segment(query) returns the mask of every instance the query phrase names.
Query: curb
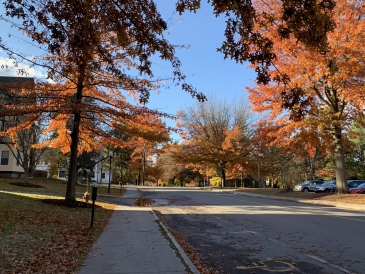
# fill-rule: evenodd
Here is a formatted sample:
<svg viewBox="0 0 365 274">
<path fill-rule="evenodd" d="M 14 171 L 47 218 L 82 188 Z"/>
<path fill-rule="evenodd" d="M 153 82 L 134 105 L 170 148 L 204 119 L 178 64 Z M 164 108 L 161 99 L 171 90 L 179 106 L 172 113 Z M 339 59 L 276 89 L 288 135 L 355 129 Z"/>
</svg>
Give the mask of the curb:
<svg viewBox="0 0 365 274">
<path fill-rule="evenodd" d="M 178 243 L 173 236 L 168 230 L 166 227 L 159 219 L 152 209 L 150 207 L 150 209 L 153 214 L 155 218 L 159 223 L 162 228 L 163 228 L 165 232 L 173 243 L 188 267 L 193 274 L 200 274 L 200 273 L 195 266 L 191 261 L 189 257 L 186 255 L 184 251 Z"/>
<path fill-rule="evenodd" d="M 323 206 L 327 206 L 332 207 L 349 210 L 365 211 L 365 205 L 357 204 L 350 204 L 338 202 L 325 201 L 321 200 L 313 200 L 303 199 L 288 197 L 281 197 L 273 196 L 258 194 L 254 194 L 237 191 L 232 190 L 231 194 L 233 194 L 252 197 L 269 199 L 276 200 L 291 202 L 295 202 L 300 203 L 316 205 Z"/>
</svg>

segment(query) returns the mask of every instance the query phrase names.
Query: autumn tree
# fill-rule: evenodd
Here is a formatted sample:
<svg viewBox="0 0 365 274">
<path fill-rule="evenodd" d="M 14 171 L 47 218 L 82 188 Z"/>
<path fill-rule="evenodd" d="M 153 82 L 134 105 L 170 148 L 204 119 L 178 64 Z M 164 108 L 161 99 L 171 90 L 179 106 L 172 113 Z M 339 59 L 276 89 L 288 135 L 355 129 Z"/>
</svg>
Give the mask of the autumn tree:
<svg viewBox="0 0 365 274">
<path fill-rule="evenodd" d="M 156 164 L 159 167 L 163 170 L 162 179 L 165 180 L 171 180 L 178 177 L 177 176 L 178 172 L 182 169 L 182 166 L 179 166 L 174 159 L 171 152 L 170 151 L 171 147 L 178 146 L 178 144 L 169 144 L 171 145 L 164 146 L 163 152 L 157 155 Z"/>
<path fill-rule="evenodd" d="M 220 168 L 224 184 L 227 167 L 236 164 L 244 164 L 244 158 L 248 156 L 252 148 L 250 140 L 252 136 L 251 119 L 250 110 L 243 100 L 237 100 L 229 104 L 225 101 L 219 101 L 211 95 L 205 103 L 198 103 L 179 112 L 178 126 L 184 131 L 181 135 L 183 142 L 181 146 L 175 153 L 176 162 L 194 166 L 198 168 L 203 164 Z"/>
<path fill-rule="evenodd" d="M 28 115 L 27 117 L 18 117 L 4 111 L 0 117 L 0 142 L 6 145 L 19 165 L 24 169 L 24 180 L 28 183 L 28 176 L 32 177 L 33 173 L 39 162 L 46 148 L 39 148 L 36 146 L 48 137 L 42 134 L 45 124 L 45 117 L 43 116 Z M 34 89 L 34 78 L 14 77 L 0 77 L 0 102 L 4 109 L 9 105 L 31 107 L 37 99 L 35 96 L 28 96 Z"/>
<path fill-rule="evenodd" d="M 155 169 L 147 163 L 152 163 L 156 154 L 159 153 L 160 148 L 170 140 L 169 134 L 170 130 L 163 121 L 156 116 L 150 113 L 142 113 L 135 116 L 133 120 L 126 122 L 121 120 L 115 128 L 127 135 L 129 139 L 126 148 L 131 150 L 129 168 L 136 171 L 138 175 L 138 183 L 142 183 L 144 185 L 145 180 L 149 174 L 155 173 L 156 177 L 161 172 L 157 169 Z"/>
<path fill-rule="evenodd" d="M 169 44 L 163 35 L 168 26 L 158 12 L 153 1 L 147 0 L 110 1 L 106 0 L 101 2 L 64 0 L 35 2 L 28 0 L 12 1 L 4 1 L 5 18 L 12 21 L 13 25 L 30 37 L 34 44 L 44 52 L 39 57 L 29 58 L 27 54 L 15 52 L 6 45 L 5 41 L 1 41 L 1 48 L 8 52 L 10 58 L 40 66 L 47 70 L 47 78 L 52 80 L 52 83 L 38 81 L 37 89 L 38 101 L 32 108 L 16 108 L 9 106 L 5 111 L 14 115 L 49 113 L 51 123 L 49 129 L 57 132 L 59 139 L 58 143 L 63 145 L 70 136 L 70 162 L 68 182 L 65 200 L 75 200 L 75 187 L 77 176 L 77 152 L 84 150 L 89 151 L 101 144 L 124 147 L 124 143 L 112 137 L 110 133 L 120 120 L 132 121 L 137 114 L 149 112 L 161 117 L 159 112 L 150 110 L 140 105 L 133 105 L 126 98 L 131 96 L 142 103 L 147 103 L 151 90 L 158 89 L 161 82 L 153 75 L 151 57 L 157 55 L 162 59 L 171 63 L 173 71 L 172 79 L 186 91 L 200 99 L 205 98 L 185 82 L 185 76 L 180 70 L 180 61 L 175 55 L 176 46 Z"/>
<path fill-rule="evenodd" d="M 283 11 L 280 1 L 273 0 L 266 2 L 256 2 L 256 9 L 267 16 L 260 17 L 259 31 L 274 42 L 273 51 L 278 59 L 271 63 L 270 78 L 276 83 L 266 87 L 258 82 L 256 88 L 248 88 L 255 111 L 269 113 L 271 121 L 276 124 L 278 130 L 274 132 L 278 144 L 292 148 L 298 151 L 305 149 L 312 158 L 318 150 L 327 151 L 334 154 L 337 189 L 338 193 L 347 193 L 346 174 L 343 143 L 343 132 L 348 130 L 349 123 L 363 116 L 364 80 L 364 58 L 365 51 L 363 46 L 365 35 L 363 31 L 365 26 L 364 13 L 365 4 L 361 1 L 349 1 L 343 0 L 337 1 L 334 11 L 334 19 L 336 26 L 332 32 L 328 34 L 327 49 L 323 52 L 314 52 L 303 43 L 297 41 L 295 37 L 289 35 L 284 41 L 277 36 L 282 21 Z M 279 22 L 277 27 L 269 22 Z"/>
<path fill-rule="evenodd" d="M 43 156 L 43 159 L 48 163 L 49 167 L 49 171 L 50 177 L 55 178 L 53 177 L 57 178 L 59 169 L 60 170 L 67 170 L 69 163 L 68 164 L 69 156 L 70 155 L 62 153 L 60 149 L 58 148 L 49 148 L 48 150 L 47 148 Z"/>
<path fill-rule="evenodd" d="M 348 139 L 350 140 L 350 144 L 346 145 L 347 150 L 345 150 L 346 165 L 350 171 L 347 177 L 365 178 L 365 136 L 364 121 L 359 122 L 361 123 L 356 123 L 356 122 L 351 125 L 351 129 L 347 135 Z"/>
<path fill-rule="evenodd" d="M 270 68 L 277 55 L 274 50 L 274 46 L 277 40 L 267 36 L 265 30 L 258 27 L 262 24 L 261 18 L 267 18 L 265 25 L 275 27 L 274 38 L 287 39 L 290 37 L 294 37 L 291 42 L 303 44 L 308 48 L 316 52 L 322 52 L 327 50 L 328 46 L 327 37 L 328 33 L 334 29 L 335 23 L 332 17 L 336 1 L 334 0 L 283 0 L 278 3 L 278 11 L 275 18 L 269 13 L 254 4 L 258 2 L 268 6 L 270 2 L 262 1 L 224 0 L 209 0 L 216 17 L 223 16 L 226 18 L 226 28 L 224 33 L 225 39 L 218 50 L 224 54 L 224 58 L 230 58 L 241 64 L 248 62 L 254 67 L 257 74 L 257 82 L 261 84 L 268 84 L 272 79 L 270 76 Z M 178 0 L 176 6 L 176 10 L 181 13 L 187 10 L 195 12 L 201 7 L 201 0 Z"/>
</svg>

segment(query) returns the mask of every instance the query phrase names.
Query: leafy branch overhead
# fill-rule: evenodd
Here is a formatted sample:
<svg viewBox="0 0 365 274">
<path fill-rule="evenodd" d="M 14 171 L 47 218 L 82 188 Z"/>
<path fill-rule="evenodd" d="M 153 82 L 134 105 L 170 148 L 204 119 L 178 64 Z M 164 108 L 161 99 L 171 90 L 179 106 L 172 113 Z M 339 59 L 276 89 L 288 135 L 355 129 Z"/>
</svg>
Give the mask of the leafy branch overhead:
<svg viewBox="0 0 365 274">
<path fill-rule="evenodd" d="M 249 61 L 255 68 L 258 83 L 267 84 L 270 82 L 270 67 L 272 63 L 277 57 L 273 49 L 273 40 L 265 36 L 258 28 L 263 26 L 263 24 L 277 25 L 276 35 L 282 39 L 287 39 L 292 35 L 300 42 L 304 43 L 308 47 L 316 51 L 323 53 L 328 52 L 328 46 L 327 35 L 335 28 L 335 23 L 332 17 L 333 12 L 336 2 L 335 0 L 287 0 L 281 1 L 281 17 L 279 21 L 269 12 L 262 12 L 257 8 L 261 1 L 241 0 L 208 0 L 214 9 L 215 17 L 222 16 L 226 18 L 225 40 L 218 50 L 224 54 L 225 58 L 230 58 L 239 63 Z M 200 8 L 201 0 L 178 0 L 176 5 L 177 11 L 181 13 L 186 10 L 195 11 Z M 265 23 L 261 20 L 265 17 Z"/>
</svg>

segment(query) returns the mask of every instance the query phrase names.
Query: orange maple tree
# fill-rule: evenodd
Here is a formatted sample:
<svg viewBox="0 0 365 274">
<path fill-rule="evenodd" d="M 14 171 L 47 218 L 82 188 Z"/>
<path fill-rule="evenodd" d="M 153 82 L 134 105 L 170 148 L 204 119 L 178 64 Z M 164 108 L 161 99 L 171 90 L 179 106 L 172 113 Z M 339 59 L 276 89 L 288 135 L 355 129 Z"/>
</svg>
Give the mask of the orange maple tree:
<svg viewBox="0 0 365 274">
<path fill-rule="evenodd" d="M 255 111 L 269 113 L 269 121 L 276 125 L 277 131 L 269 133 L 276 138 L 275 144 L 299 150 L 304 149 L 313 156 L 317 148 L 332 151 L 335 157 L 335 167 L 337 186 L 337 191 L 341 193 L 348 192 L 346 181 L 346 174 L 344 158 L 343 133 L 353 121 L 363 117 L 364 95 L 364 71 L 365 50 L 363 46 L 365 39 L 365 22 L 364 18 L 365 4 L 361 1 L 351 1 L 341 0 L 337 1 L 334 11 L 334 18 L 336 26 L 333 32 L 328 35 L 328 45 L 324 52 L 317 52 L 310 49 L 292 37 L 282 40 L 276 34 L 279 27 L 267 23 L 280 19 L 282 12 L 279 1 L 273 0 L 264 2 L 256 1 L 256 8 L 267 16 L 261 17 L 260 29 L 266 31 L 265 36 L 274 41 L 274 51 L 277 59 L 271 63 L 270 78 L 277 83 L 266 86 L 258 84 L 253 88 L 247 88 L 250 94 L 250 99 L 254 106 Z"/>
<path fill-rule="evenodd" d="M 53 83 L 38 81 L 35 91 L 37 101 L 31 108 L 23 106 L 8 106 L 6 112 L 21 115 L 48 113 L 51 122 L 50 129 L 58 132 L 58 145 L 70 144 L 70 162 L 66 200 L 74 200 L 77 175 L 77 157 L 79 149 L 88 150 L 98 144 L 109 145 L 122 145 L 111 136 L 112 129 L 118 125 L 118 121 L 123 120 L 132 124 L 146 113 L 161 117 L 165 114 L 150 110 L 143 106 L 148 100 L 150 92 L 160 87 L 161 81 L 152 72 L 152 56 L 158 54 L 160 58 L 171 63 L 173 72 L 172 79 L 191 95 L 203 100 L 204 96 L 185 82 L 185 76 L 180 69 L 180 61 L 175 55 L 176 46 L 169 43 L 162 35 L 168 26 L 158 12 L 153 1 L 146 0 L 136 1 L 108 1 L 98 4 L 92 1 L 75 1 L 71 0 L 45 1 L 36 4 L 32 1 L 22 0 L 17 2 L 9 1 L 4 2 L 7 17 L 18 19 L 13 25 L 30 37 L 36 45 L 46 53 L 36 58 L 28 58 L 26 54 L 15 52 L 2 41 L 1 47 L 9 53 L 9 57 L 47 68 L 47 76 Z M 131 103 L 130 97 L 140 101 L 140 105 Z M 70 132 L 68 137 L 66 131 Z"/>
</svg>

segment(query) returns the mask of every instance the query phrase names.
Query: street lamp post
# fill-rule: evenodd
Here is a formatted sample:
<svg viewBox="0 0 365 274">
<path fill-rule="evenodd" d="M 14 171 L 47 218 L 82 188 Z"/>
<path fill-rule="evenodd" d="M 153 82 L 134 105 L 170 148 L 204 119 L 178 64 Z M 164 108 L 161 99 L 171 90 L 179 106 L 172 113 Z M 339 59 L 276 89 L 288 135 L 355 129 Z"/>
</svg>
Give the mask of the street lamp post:
<svg viewBox="0 0 365 274">
<path fill-rule="evenodd" d="M 224 185 L 223 178 L 223 173 L 222 162 L 223 164 L 222 160 L 219 161 L 220 165 L 221 173 L 220 171 L 221 180 L 221 188 L 225 187 L 224 186 L 223 183 Z"/>
<path fill-rule="evenodd" d="M 111 151 L 109 151 L 109 176 L 108 189 L 108 193 L 110 193 L 111 176 L 111 165 L 113 152 Z"/>
<path fill-rule="evenodd" d="M 258 157 L 258 180 L 259 184 L 258 182 L 258 188 L 260 188 L 261 179 L 260 178 L 260 162 Z"/>
<path fill-rule="evenodd" d="M 142 186 L 144 186 L 145 180 L 145 171 L 146 157 L 146 153 L 145 146 L 144 144 L 142 159 L 142 163 L 143 161 L 142 166 Z"/>
</svg>

